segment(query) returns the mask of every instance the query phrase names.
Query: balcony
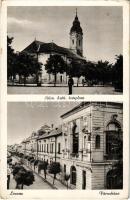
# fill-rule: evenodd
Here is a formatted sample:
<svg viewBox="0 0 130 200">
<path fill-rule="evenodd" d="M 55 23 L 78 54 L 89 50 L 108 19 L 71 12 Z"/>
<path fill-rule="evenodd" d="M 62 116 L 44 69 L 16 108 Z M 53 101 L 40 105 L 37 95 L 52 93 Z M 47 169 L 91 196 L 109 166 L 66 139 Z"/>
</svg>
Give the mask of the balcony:
<svg viewBox="0 0 130 200">
<path fill-rule="evenodd" d="M 79 157 L 79 153 L 70 153 L 70 158 L 74 159 L 78 159 Z"/>
</svg>

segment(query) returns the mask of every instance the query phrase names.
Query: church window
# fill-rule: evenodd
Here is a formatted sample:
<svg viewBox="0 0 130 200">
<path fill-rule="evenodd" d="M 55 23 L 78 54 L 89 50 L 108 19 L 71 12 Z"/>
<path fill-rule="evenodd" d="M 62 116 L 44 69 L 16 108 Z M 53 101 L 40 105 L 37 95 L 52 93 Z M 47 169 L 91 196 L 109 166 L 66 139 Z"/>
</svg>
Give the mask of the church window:
<svg viewBox="0 0 130 200">
<path fill-rule="evenodd" d="M 72 39 L 72 44 L 74 44 L 74 39 Z"/>
</svg>

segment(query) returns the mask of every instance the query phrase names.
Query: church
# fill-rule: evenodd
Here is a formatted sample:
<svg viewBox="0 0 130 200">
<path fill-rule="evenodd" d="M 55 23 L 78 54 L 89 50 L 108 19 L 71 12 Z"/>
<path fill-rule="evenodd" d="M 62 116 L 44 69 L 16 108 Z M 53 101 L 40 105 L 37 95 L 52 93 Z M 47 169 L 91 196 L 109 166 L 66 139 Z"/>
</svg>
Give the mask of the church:
<svg viewBox="0 0 130 200">
<path fill-rule="evenodd" d="M 43 65 L 42 66 L 42 71 L 40 77 L 42 83 L 53 83 L 54 81 L 54 75 L 52 74 L 48 74 L 46 70 L 45 71 L 45 66 L 46 62 L 50 56 L 51 55 L 60 55 L 68 65 L 72 60 L 80 63 L 85 62 L 85 58 L 83 56 L 83 31 L 80 25 L 80 21 L 79 21 L 77 13 L 77 8 L 74 20 L 69 34 L 70 40 L 70 44 L 69 48 L 66 48 L 59 46 L 53 42 L 47 43 L 35 40 L 22 51 L 23 52 L 36 56 L 37 56 L 39 63 L 40 61 Z M 63 83 L 67 84 L 68 80 L 68 76 L 67 76 L 66 72 L 62 73 L 58 73 L 57 76 L 57 83 L 59 83 L 63 84 Z M 80 77 L 79 83 L 80 82 L 82 82 L 83 77 Z M 74 82 L 78 81 L 75 79 L 78 79 L 74 77 Z"/>
</svg>

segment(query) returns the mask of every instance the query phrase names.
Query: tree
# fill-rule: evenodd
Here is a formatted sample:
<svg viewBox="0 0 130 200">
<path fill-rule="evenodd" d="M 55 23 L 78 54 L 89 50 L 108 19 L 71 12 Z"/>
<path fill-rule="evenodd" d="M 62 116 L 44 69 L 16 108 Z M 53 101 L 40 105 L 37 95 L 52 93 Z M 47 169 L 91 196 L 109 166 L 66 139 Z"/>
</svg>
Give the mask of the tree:
<svg viewBox="0 0 130 200">
<path fill-rule="evenodd" d="M 53 181 L 53 185 L 56 178 L 56 174 L 57 174 L 61 172 L 60 163 L 58 162 L 52 162 L 49 166 L 48 171 L 50 174 L 54 174 Z"/>
<path fill-rule="evenodd" d="M 42 63 L 38 62 L 36 58 L 33 56 L 24 52 L 25 53 L 21 52 L 23 53 L 19 53 L 17 56 L 17 60 L 16 64 L 18 67 L 18 73 L 19 77 L 23 76 L 24 78 L 24 86 L 26 83 L 26 79 L 29 75 L 34 76 L 35 74 L 37 85 L 38 83 L 38 73 L 41 71 Z"/>
<path fill-rule="evenodd" d="M 46 172 L 48 164 L 46 161 L 41 161 L 40 163 L 39 161 L 38 168 L 38 172 L 41 172 L 39 171 L 44 170 L 44 175 L 46 180 Z"/>
<path fill-rule="evenodd" d="M 122 92 L 123 90 L 123 56 L 121 55 L 116 55 L 116 61 L 113 67 L 113 84 L 116 90 L 118 90 Z"/>
<path fill-rule="evenodd" d="M 32 183 L 33 185 L 34 179 L 35 181 L 33 173 L 34 172 L 26 170 L 25 168 L 21 168 L 15 175 L 14 178 L 17 184 L 16 183 L 16 188 L 18 188 L 18 185 L 21 185 L 21 188 L 22 190 L 24 185 L 30 186 Z"/>
<path fill-rule="evenodd" d="M 77 86 L 78 88 L 79 79 L 82 74 L 82 64 L 76 60 L 72 60 L 72 61 L 67 68 L 67 74 L 72 77 L 77 77 Z"/>
<path fill-rule="evenodd" d="M 98 81 L 102 82 L 103 86 L 105 83 L 112 81 L 110 80 L 111 76 L 111 69 L 112 65 L 111 64 L 110 65 L 108 61 L 104 61 L 104 63 L 101 59 L 101 61 L 98 61 L 97 65 L 96 63 L 96 69 L 97 77 Z"/>
<path fill-rule="evenodd" d="M 92 81 L 96 79 L 96 72 L 97 74 L 95 64 L 89 61 L 87 61 L 82 67 L 82 74 L 85 78 L 88 83 L 88 85 L 92 85 Z"/>
<path fill-rule="evenodd" d="M 12 158 L 8 158 L 7 161 L 8 165 L 9 164 L 12 162 Z"/>
<path fill-rule="evenodd" d="M 66 64 L 62 57 L 59 55 L 51 55 L 47 61 L 45 65 L 45 69 L 47 70 L 47 73 L 55 75 L 54 76 L 54 86 L 56 86 L 57 78 L 57 73 L 64 73 L 66 70 L 67 65 Z"/>
<path fill-rule="evenodd" d="M 11 37 L 7 36 L 7 78 L 9 81 L 10 76 L 12 80 L 13 78 L 13 83 L 15 78 L 15 77 L 17 73 L 17 66 L 15 65 L 16 55 L 14 52 L 14 50 L 11 45 L 13 40 L 13 37 Z"/>
</svg>

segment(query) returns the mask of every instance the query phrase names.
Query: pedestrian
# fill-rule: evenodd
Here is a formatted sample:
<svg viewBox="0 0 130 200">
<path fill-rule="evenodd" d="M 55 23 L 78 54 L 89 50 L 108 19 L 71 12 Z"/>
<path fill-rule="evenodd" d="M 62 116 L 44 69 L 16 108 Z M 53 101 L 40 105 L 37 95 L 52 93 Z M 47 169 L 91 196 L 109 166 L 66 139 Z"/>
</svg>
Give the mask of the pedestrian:
<svg viewBox="0 0 130 200">
<path fill-rule="evenodd" d="M 9 189 L 10 179 L 11 171 L 8 165 L 7 168 L 7 189 Z"/>
<path fill-rule="evenodd" d="M 69 77 L 68 83 L 69 91 L 69 95 L 73 94 L 72 93 L 72 87 L 74 84 L 73 78 L 71 77 Z"/>
</svg>

